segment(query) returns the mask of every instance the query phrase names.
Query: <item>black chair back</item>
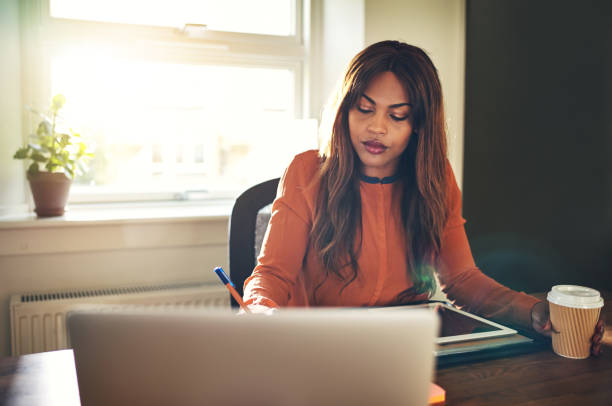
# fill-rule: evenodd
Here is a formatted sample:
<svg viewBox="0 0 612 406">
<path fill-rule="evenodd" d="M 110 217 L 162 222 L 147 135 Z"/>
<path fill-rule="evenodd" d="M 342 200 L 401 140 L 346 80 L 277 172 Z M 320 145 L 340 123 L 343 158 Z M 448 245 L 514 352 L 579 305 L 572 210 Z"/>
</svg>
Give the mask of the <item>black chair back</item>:
<svg viewBox="0 0 612 406">
<path fill-rule="evenodd" d="M 233 207 L 229 225 L 229 266 L 230 278 L 234 283 L 239 294 L 243 296 L 243 285 L 246 278 L 250 276 L 256 264 L 256 261 L 271 213 L 270 206 L 276 195 L 279 178 L 275 178 L 256 185 L 243 192 L 237 199 Z M 230 295 L 233 308 L 239 306 Z"/>
</svg>

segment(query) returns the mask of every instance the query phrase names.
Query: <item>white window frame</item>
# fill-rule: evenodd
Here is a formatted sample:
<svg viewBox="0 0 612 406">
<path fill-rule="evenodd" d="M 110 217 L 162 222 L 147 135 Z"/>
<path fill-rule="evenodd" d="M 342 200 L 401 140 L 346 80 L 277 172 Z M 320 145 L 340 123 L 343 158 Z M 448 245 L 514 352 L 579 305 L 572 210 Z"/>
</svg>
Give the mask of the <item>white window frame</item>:
<svg viewBox="0 0 612 406">
<path fill-rule="evenodd" d="M 307 88 L 309 57 L 309 24 L 310 0 L 297 0 L 294 12 L 295 24 L 295 34 L 290 36 L 281 36 L 227 32 L 208 30 L 184 30 L 176 28 L 63 19 L 50 17 L 49 0 L 21 0 L 20 7 L 22 34 L 22 87 L 23 103 L 28 106 L 51 98 L 50 66 L 53 55 L 78 39 L 78 44 L 93 44 L 113 47 L 114 51 L 140 56 L 148 60 L 168 61 L 167 56 L 171 54 L 173 62 L 194 64 L 229 65 L 244 67 L 268 67 L 289 69 L 294 72 L 295 118 L 308 118 L 309 94 Z M 204 194 L 206 200 L 231 199 L 236 194 L 194 193 L 184 190 L 170 192 L 132 193 L 79 193 L 74 187 L 70 197 L 70 203 L 161 201 L 184 200 L 196 195 L 199 200 Z M 24 114 L 23 123 L 24 141 L 35 126 L 35 118 Z"/>
</svg>

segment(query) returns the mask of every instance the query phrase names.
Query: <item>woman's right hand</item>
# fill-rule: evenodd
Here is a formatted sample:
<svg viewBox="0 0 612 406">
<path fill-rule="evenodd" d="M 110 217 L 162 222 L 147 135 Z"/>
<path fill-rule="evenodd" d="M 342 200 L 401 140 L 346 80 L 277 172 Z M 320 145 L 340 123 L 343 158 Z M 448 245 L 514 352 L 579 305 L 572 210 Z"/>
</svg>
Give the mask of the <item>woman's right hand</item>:
<svg viewBox="0 0 612 406">
<path fill-rule="evenodd" d="M 248 314 L 258 314 L 271 315 L 275 314 L 278 310 L 278 308 L 274 307 L 270 307 L 259 304 L 248 304 L 247 307 L 250 313 Z M 247 314 L 243 309 L 240 309 L 238 313 L 240 315 Z"/>
</svg>

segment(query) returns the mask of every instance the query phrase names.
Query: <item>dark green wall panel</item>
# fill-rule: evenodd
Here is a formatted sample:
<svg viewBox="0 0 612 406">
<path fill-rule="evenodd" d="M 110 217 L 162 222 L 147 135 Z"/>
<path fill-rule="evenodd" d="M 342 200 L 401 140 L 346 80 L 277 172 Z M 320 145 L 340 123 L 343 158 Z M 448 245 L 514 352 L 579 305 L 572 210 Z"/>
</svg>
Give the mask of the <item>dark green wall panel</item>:
<svg viewBox="0 0 612 406">
<path fill-rule="evenodd" d="M 548 289 L 552 284 L 575 283 L 612 288 L 612 1 L 524 0 L 468 0 L 467 11 L 465 142 L 463 198 L 466 227 L 476 262 L 485 273 L 516 289 L 532 291 Z"/>
</svg>

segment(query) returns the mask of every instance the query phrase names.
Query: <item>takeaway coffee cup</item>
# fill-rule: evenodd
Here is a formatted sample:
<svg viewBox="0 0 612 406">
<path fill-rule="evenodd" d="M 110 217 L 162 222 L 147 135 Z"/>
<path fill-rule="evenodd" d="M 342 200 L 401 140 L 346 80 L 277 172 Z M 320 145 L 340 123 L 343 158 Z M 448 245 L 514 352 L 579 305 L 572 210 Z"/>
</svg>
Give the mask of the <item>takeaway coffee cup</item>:
<svg viewBox="0 0 612 406">
<path fill-rule="evenodd" d="M 579 359 L 588 358 L 590 354 L 591 338 L 598 320 L 601 309 L 604 303 L 602 298 L 597 290 L 585 287 L 572 285 L 554 285 L 547 296 L 550 307 L 550 317 L 553 328 L 557 333 L 553 333 L 552 340 L 553 349 L 557 354 L 568 358 Z"/>
</svg>

